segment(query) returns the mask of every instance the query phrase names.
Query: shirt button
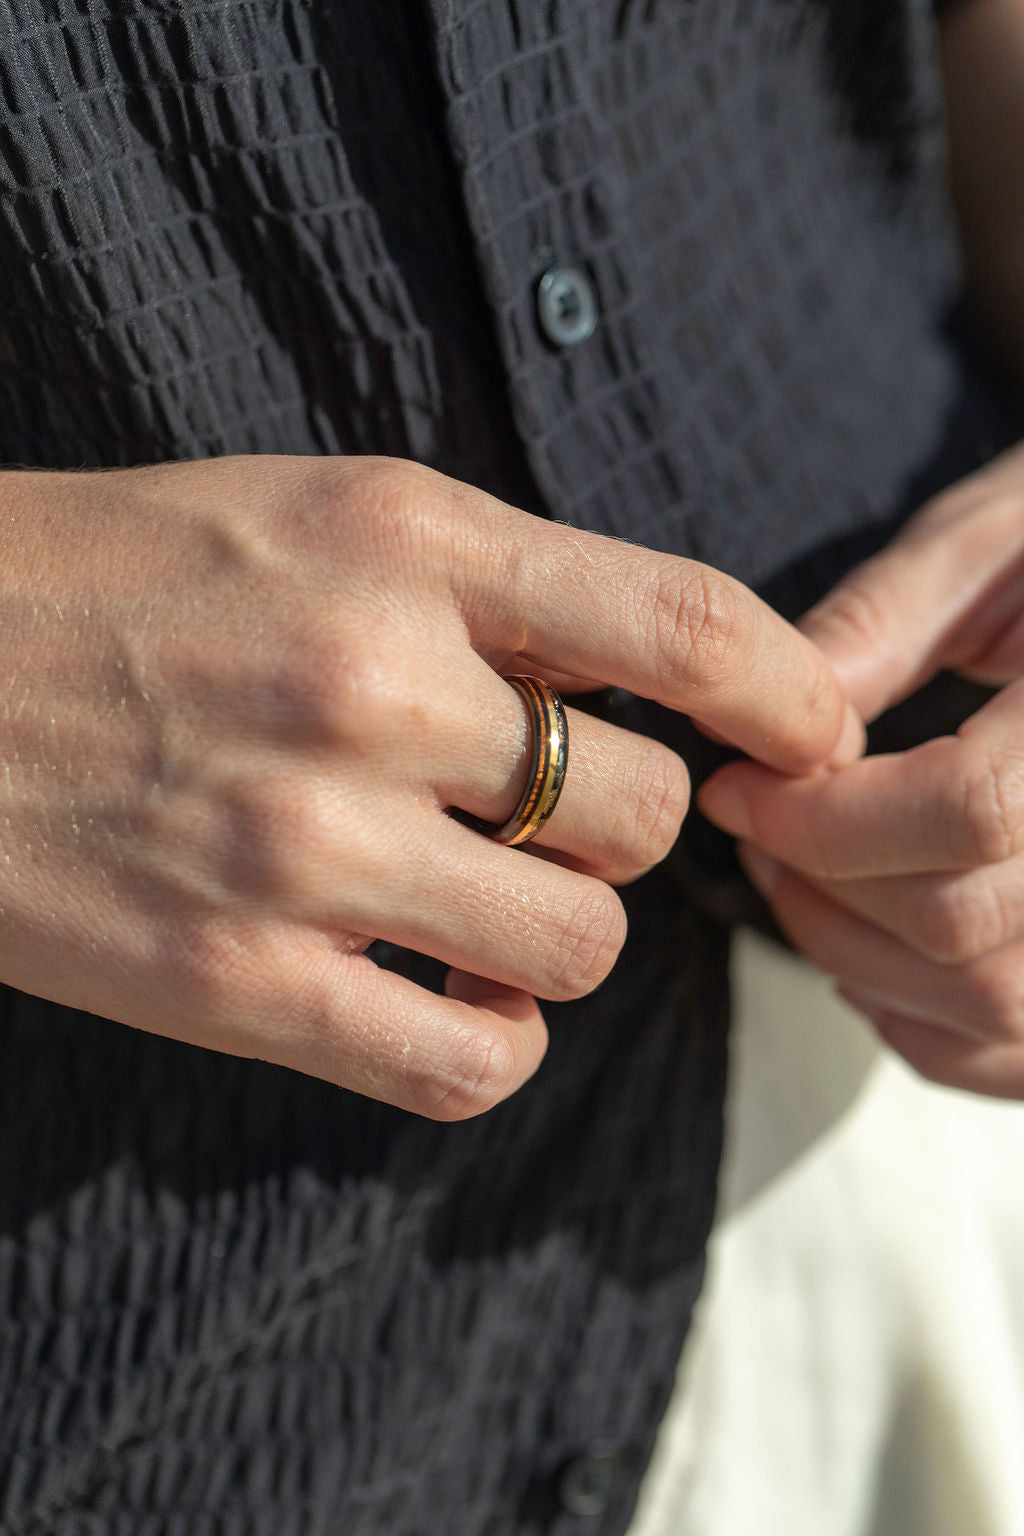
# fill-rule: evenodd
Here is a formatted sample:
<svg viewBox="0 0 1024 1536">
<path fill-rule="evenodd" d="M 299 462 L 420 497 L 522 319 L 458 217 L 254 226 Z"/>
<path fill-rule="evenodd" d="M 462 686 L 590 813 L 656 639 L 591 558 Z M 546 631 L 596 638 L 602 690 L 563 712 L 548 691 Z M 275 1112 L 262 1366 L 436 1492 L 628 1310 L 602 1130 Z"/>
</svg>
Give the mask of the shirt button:
<svg viewBox="0 0 1024 1536">
<path fill-rule="evenodd" d="M 537 308 L 540 327 L 547 339 L 555 345 L 561 347 L 575 346 L 590 337 L 596 328 L 598 313 L 597 297 L 593 285 L 585 272 L 579 267 L 551 267 L 540 279 L 537 290 Z"/>
<path fill-rule="evenodd" d="M 621 1458 L 617 1451 L 608 1450 L 585 1453 L 571 1459 L 563 1467 L 558 1484 L 559 1497 L 564 1512 L 576 1516 L 596 1516 L 604 1513 L 609 1504 L 616 1475 L 619 1469 Z"/>
</svg>

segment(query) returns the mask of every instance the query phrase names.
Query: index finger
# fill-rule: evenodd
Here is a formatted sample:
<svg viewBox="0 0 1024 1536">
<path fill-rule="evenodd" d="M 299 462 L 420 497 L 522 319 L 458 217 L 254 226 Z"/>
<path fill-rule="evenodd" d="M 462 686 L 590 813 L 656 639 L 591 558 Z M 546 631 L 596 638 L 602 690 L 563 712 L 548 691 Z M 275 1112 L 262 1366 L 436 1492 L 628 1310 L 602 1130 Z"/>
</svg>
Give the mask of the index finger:
<svg viewBox="0 0 1024 1536">
<path fill-rule="evenodd" d="M 785 773 L 799 773 L 831 757 L 848 761 L 859 753 L 863 732 L 829 664 L 816 647 L 737 580 L 698 562 L 632 546 L 614 539 L 515 513 L 512 520 L 487 519 L 480 580 L 464 597 L 471 627 L 493 645 L 510 644 L 523 659 L 618 686 L 687 714 L 760 761 Z"/>
<path fill-rule="evenodd" d="M 786 864 L 814 878 L 842 879 L 955 871 L 999 863 L 1023 851 L 1024 842 L 1024 681 L 1003 690 L 963 725 L 955 736 L 940 737 L 903 753 L 872 756 L 838 771 L 788 781 L 754 764 L 729 764 L 709 779 L 698 795 L 701 808 L 721 828 L 751 841 Z"/>
</svg>

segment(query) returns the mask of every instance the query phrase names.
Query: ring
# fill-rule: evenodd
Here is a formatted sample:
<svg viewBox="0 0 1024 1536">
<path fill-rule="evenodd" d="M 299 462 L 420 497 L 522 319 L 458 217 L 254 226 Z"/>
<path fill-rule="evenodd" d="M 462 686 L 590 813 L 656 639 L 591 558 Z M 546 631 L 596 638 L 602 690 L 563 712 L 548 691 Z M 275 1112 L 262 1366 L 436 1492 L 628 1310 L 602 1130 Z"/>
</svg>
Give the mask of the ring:
<svg viewBox="0 0 1024 1536">
<path fill-rule="evenodd" d="M 557 693 L 542 679 L 529 676 L 510 676 L 503 679 L 519 693 L 525 703 L 530 737 L 530 767 L 525 789 L 513 814 L 504 824 L 496 825 L 473 818 L 472 825 L 495 841 L 507 846 L 521 845 L 531 839 L 550 817 L 558 801 L 564 782 L 568 757 L 568 725 L 564 707 Z"/>
</svg>

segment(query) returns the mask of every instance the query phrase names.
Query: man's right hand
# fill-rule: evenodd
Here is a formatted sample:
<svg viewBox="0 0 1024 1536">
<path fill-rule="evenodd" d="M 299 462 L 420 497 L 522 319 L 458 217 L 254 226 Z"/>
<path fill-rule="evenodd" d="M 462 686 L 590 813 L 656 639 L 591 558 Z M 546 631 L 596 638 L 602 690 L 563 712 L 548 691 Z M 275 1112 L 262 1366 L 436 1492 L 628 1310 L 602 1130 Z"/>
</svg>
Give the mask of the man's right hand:
<svg viewBox="0 0 1024 1536">
<path fill-rule="evenodd" d="M 525 672 L 620 686 L 680 710 L 774 769 L 799 774 L 855 748 L 857 727 L 820 652 L 739 584 L 705 567 L 537 519 L 416 465 L 397 460 L 249 457 L 98 473 L 3 472 L 0 478 L 4 555 L 0 577 L 0 979 L 22 990 L 185 1041 L 284 1064 L 429 1116 L 453 1120 L 480 1112 L 515 1090 L 539 1065 L 547 1037 L 536 999 L 571 999 L 588 993 L 608 972 L 624 939 L 624 912 L 611 886 L 634 878 L 668 852 L 688 804 L 686 768 L 666 747 L 569 709 L 571 752 L 566 787 L 554 815 L 528 850 L 503 847 L 446 814 L 450 807 L 499 823 L 516 808 L 528 745 L 522 701 L 499 674 Z M 423 952 L 452 966 L 445 998 L 380 969 L 362 952 L 375 937 Z"/>
</svg>

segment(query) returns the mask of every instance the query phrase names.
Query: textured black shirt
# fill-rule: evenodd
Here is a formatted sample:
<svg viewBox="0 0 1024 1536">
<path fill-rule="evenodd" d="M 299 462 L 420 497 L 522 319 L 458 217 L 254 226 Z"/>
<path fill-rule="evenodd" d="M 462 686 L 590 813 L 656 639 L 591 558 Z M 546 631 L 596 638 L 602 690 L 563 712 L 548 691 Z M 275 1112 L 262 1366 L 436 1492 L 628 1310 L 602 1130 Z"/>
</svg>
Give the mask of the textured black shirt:
<svg viewBox="0 0 1024 1536">
<path fill-rule="evenodd" d="M 386 453 L 417 458 L 537 512 L 724 566 L 792 612 L 889 531 L 924 495 L 972 468 L 1009 439 L 1014 426 L 970 350 L 943 186 L 943 146 L 931 7 L 922 0 L 467 0 L 7 0 L 0 26 L 0 461 L 45 466 L 108 466 L 237 452 Z M 548 1010 L 552 1047 L 535 1080 L 478 1122 L 440 1127 L 278 1068 L 209 1054 L 5 991 L 0 1036 L 0 1524 L 5 1536 L 499 1536 L 624 1531 L 699 1285 L 719 1147 L 726 1011 L 726 933 L 695 906 L 701 847 L 630 892 L 631 939 L 614 975 L 592 999 Z M 551 267 L 580 270 L 599 310 L 593 335 L 569 346 L 538 324 L 537 283 Z M 622 717 L 697 752 L 682 723 L 637 701 Z"/>
</svg>

